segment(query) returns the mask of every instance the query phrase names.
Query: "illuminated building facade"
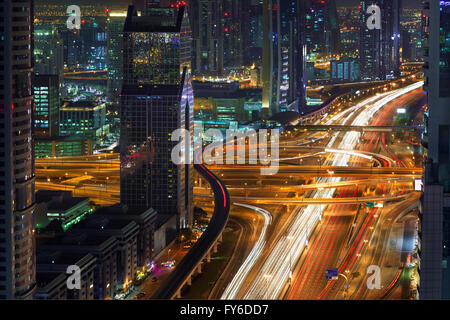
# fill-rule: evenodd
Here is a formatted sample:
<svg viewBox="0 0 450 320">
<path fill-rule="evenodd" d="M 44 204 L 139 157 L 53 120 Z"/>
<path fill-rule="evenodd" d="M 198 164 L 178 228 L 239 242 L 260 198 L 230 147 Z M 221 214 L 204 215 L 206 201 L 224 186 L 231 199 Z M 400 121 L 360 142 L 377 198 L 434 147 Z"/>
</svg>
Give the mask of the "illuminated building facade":
<svg viewBox="0 0 450 320">
<path fill-rule="evenodd" d="M 263 2 L 263 43 L 262 76 L 263 87 L 262 102 L 262 107 L 263 117 L 271 114 L 275 114 L 281 111 L 298 110 L 303 105 L 304 99 L 304 56 L 305 52 L 304 39 L 304 35 L 302 26 L 304 21 L 304 3 L 285 0 L 267 0 Z"/>
<path fill-rule="evenodd" d="M 307 0 L 305 4 L 305 38 L 307 53 L 311 60 L 313 60 L 317 57 L 325 57 L 331 55 L 337 55 L 340 51 L 340 34 L 338 18 L 336 4 L 336 0 Z"/>
<path fill-rule="evenodd" d="M 126 16 L 126 11 L 113 10 L 109 12 L 107 22 L 107 56 L 108 78 L 107 88 L 108 92 L 109 100 L 114 103 L 118 103 L 123 79 L 123 28 Z"/>
<path fill-rule="evenodd" d="M 362 80 L 382 80 L 394 78 L 400 76 L 400 39 L 401 35 L 400 28 L 400 13 L 402 6 L 402 0 L 381 0 L 377 1 L 367 0 L 360 1 L 361 15 L 360 38 L 359 60 L 360 58 L 361 74 Z M 375 29 L 369 30 L 367 27 L 367 19 L 371 16 L 366 13 L 368 7 L 374 4 L 379 5 L 381 12 L 381 29 Z"/>
<path fill-rule="evenodd" d="M 32 148 L 32 119 L 33 101 L 31 79 L 33 70 L 32 65 L 33 27 L 32 29 L 33 6 L 32 1 L 19 1 L 14 0 L 0 2 L 0 65 L 1 69 L 0 90 L 0 197 L 0 299 L 29 299 L 33 298 L 36 286 L 35 237 L 34 239 L 35 181 L 34 159 Z"/>
<path fill-rule="evenodd" d="M 421 201 L 420 278 L 419 299 L 450 299 L 450 119 L 448 109 L 450 102 L 450 1 L 425 1 L 424 6 L 424 14 L 427 18 L 425 28 L 429 30 L 429 40 L 425 47 L 426 59 L 424 67 L 425 81 L 424 89 L 428 95 L 428 107 L 425 113 L 425 129 L 423 137 L 423 144 L 426 150 L 425 155 L 425 170 L 424 191 Z"/>
<path fill-rule="evenodd" d="M 33 56 L 34 60 L 34 72 L 38 75 L 57 75 L 61 78 L 63 77 L 64 65 L 64 60 L 63 41 L 56 26 L 50 24 L 36 23 L 34 26 L 34 52 Z"/>
<path fill-rule="evenodd" d="M 33 78 L 33 89 L 35 101 L 35 109 L 33 117 L 34 133 L 33 131 L 34 136 L 44 136 L 48 137 L 58 135 L 59 133 L 59 109 L 60 105 L 59 86 L 59 79 L 58 75 L 35 75 Z"/>
<path fill-rule="evenodd" d="M 204 75 L 219 76 L 223 74 L 224 68 L 224 34 L 225 30 L 223 24 L 222 1 L 216 0 L 193 0 L 190 4 L 190 19 L 192 22 L 193 48 L 192 70 L 195 75 Z"/>
<path fill-rule="evenodd" d="M 105 123 L 106 107 L 106 103 L 99 103 L 92 101 L 86 101 L 82 100 L 77 102 L 69 101 L 64 102 L 60 109 L 60 134 L 64 136 L 76 135 L 92 139 L 104 137 L 108 133 L 108 127 Z"/>
<path fill-rule="evenodd" d="M 172 162 L 171 151 L 177 142 L 171 142 L 171 134 L 177 129 L 183 128 L 193 133 L 193 97 L 190 76 L 190 30 L 185 7 L 173 8 L 155 8 L 147 12 L 146 16 L 135 16 L 134 8 L 130 6 L 124 29 L 124 82 L 121 99 L 121 138 L 120 142 L 121 162 L 121 203 L 126 204 L 130 209 L 144 211 L 151 207 L 155 209 L 159 215 L 177 215 L 179 228 L 184 228 L 192 223 L 192 212 L 193 170 L 192 165 L 177 165 Z"/>
</svg>

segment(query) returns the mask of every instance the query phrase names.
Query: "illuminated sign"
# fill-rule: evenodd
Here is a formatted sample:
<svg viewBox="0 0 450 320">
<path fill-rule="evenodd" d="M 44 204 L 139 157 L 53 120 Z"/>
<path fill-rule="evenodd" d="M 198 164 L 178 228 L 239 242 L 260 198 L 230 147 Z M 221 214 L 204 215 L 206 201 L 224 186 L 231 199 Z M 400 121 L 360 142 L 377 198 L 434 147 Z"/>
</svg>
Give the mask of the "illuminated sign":
<svg viewBox="0 0 450 320">
<path fill-rule="evenodd" d="M 422 179 L 418 178 L 414 180 L 414 190 L 417 191 L 422 191 L 422 186 L 423 184 Z"/>
</svg>

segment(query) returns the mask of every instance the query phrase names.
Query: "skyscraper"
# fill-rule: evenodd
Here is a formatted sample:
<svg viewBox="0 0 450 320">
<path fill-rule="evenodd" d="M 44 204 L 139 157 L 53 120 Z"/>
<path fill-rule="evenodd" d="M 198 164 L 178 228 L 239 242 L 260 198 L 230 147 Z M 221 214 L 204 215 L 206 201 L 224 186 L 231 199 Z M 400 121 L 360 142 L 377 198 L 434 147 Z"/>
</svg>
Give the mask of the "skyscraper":
<svg viewBox="0 0 450 320">
<path fill-rule="evenodd" d="M 450 98 L 450 7 L 446 1 L 425 1 L 424 6 L 424 14 L 429 17 L 426 21 L 429 31 L 428 43 L 425 48 L 426 61 L 424 67 L 424 71 L 426 79 L 424 88 L 428 95 L 428 107 L 425 113 L 425 130 L 423 138 L 423 144 L 425 148 L 425 171 L 424 192 L 421 201 L 421 242 L 420 282 L 419 299 L 450 299 L 450 116 L 449 112 Z"/>
<path fill-rule="evenodd" d="M 335 0 L 305 0 L 303 5 L 305 5 L 305 13 L 306 17 L 304 26 L 307 50 L 307 54 L 313 57 L 325 57 L 329 55 L 335 55 L 339 53 L 340 45 L 340 34 L 339 25 Z"/>
<path fill-rule="evenodd" d="M 32 29 L 33 1 L 13 0 L 0 2 L 0 66 L 1 70 L 0 87 L 0 225 L 0 298 L 7 299 L 27 299 L 33 297 L 36 285 L 35 276 L 35 251 L 34 228 L 35 190 L 34 182 L 35 178 L 32 145 L 32 111 L 33 101 L 31 80 L 32 72 L 32 60 L 33 36 Z"/>
<path fill-rule="evenodd" d="M 33 116 L 34 136 L 44 136 L 49 137 L 59 135 L 59 109 L 60 105 L 59 88 L 59 79 L 58 75 L 35 75 L 33 78 L 33 87 L 35 102 L 35 108 Z"/>
<path fill-rule="evenodd" d="M 40 23 L 38 24 L 34 24 L 34 70 L 35 74 L 48 75 L 57 75 L 61 78 L 63 77 L 64 67 L 63 41 L 56 26 L 49 24 Z"/>
<path fill-rule="evenodd" d="M 192 0 L 189 5 L 190 7 L 190 17 L 192 28 L 194 54 L 192 66 L 193 73 L 197 75 L 204 75 L 215 76 L 222 75 L 224 70 L 224 31 L 221 1 L 215 0 Z"/>
<path fill-rule="evenodd" d="M 170 8 L 154 8 L 141 17 L 137 16 L 134 7 L 130 6 L 124 28 L 124 81 L 121 100 L 121 139 L 120 143 L 121 155 L 121 202 L 133 209 L 145 211 L 152 206 L 160 215 L 177 215 L 180 228 L 191 224 L 192 206 L 193 176 L 192 165 L 176 165 L 171 158 L 171 152 L 177 142 L 171 142 L 171 135 L 177 129 L 186 129 L 193 132 L 193 98 L 190 77 L 190 44 L 191 34 L 185 6 Z"/>
<path fill-rule="evenodd" d="M 361 10 L 360 43 L 359 55 L 361 70 L 361 76 L 363 80 L 381 80 L 388 79 L 399 76 L 400 72 L 400 22 L 401 0 L 380 0 L 376 1 L 370 0 L 361 0 L 360 5 Z M 378 5 L 381 11 L 381 29 L 375 29 L 369 30 L 367 26 L 367 20 L 370 14 L 367 14 L 367 8 L 374 4 Z"/>
<path fill-rule="evenodd" d="M 107 55 L 108 77 L 107 88 L 110 101 L 114 103 L 118 103 L 119 95 L 122 87 L 123 71 L 123 28 L 126 16 L 126 11 L 113 10 L 108 13 L 107 26 Z"/>
<path fill-rule="evenodd" d="M 263 85 L 262 106 L 263 116 L 289 110 L 298 110 L 302 104 L 304 99 L 304 87 L 303 83 L 304 65 L 304 35 L 302 28 L 304 9 L 302 2 L 296 2 L 285 0 L 267 0 L 263 2 L 263 42 L 262 77 Z"/>
</svg>

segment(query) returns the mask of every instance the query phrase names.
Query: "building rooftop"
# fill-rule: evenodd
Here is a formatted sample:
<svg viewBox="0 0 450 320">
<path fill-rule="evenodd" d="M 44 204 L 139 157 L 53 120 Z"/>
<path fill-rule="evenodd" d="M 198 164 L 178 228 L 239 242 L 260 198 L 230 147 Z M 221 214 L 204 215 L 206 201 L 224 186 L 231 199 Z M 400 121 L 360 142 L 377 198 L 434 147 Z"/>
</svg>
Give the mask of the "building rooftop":
<svg viewBox="0 0 450 320">
<path fill-rule="evenodd" d="M 184 7 L 174 8 L 152 8 L 143 16 L 138 16 L 134 6 L 129 6 L 126 20 L 124 26 L 124 33 L 141 32 L 181 32 L 181 26 L 184 13 Z"/>
<path fill-rule="evenodd" d="M 48 205 L 48 211 L 59 212 L 66 211 L 81 203 L 89 200 L 89 198 L 87 197 L 73 197 L 69 198 L 66 198 L 62 201 L 51 201 Z"/>
<path fill-rule="evenodd" d="M 59 111 L 92 111 L 97 110 L 102 108 L 106 108 L 106 104 L 104 103 L 98 103 L 94 101 L 88 100 L 82 100 L 78 101 L 64 101 L 62 106 Z"/>
<path fill-rule="evenodd" d="M 133 96 L 153 96 L 157 95 L 160 96 L 169 95 L 171 96 L 179 94 L 180 90 L 180 85 L 124 85 L 122 89 L 122 95 Z"/>
</svg>

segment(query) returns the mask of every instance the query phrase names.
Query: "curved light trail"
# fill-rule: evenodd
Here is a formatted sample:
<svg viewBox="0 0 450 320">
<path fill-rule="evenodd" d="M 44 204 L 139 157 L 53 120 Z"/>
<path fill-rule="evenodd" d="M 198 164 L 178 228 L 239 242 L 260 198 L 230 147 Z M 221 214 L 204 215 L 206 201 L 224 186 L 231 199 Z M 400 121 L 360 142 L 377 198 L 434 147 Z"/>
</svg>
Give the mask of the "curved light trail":
<svg viewBox="0 0 450 320">
<path fill-rule="evenodd" d="M 299 211 L 287 231 L 287 236 L 283 237 L 275 246 L 258 273 L 254 282 L 250 285 L 243 298 L 246 299 L 277 299 L 281 293 L 288 280 L 291 270 L 290 259 L 286 259 L 290 254 L 293 262 L 297 261 L 307 242 L 309 236 L 314 228 L 321 218 L 326 206 L 318 205 L 309 205 Z M 330 124 L 340 118 L 345 117 L 342 122 L 344 124 L 354 116 L 353 111 L 360 111 L 351 124 L 362 126 L 367 125 L 371 118 L 385 105 L 391 101 L 409 92 L 419 88 L 423 85 L 423 82 L 419 82 L 400 89 L 377 95 L 367 99 L 348 109 L 332 117 L 326 124 Z M 357 132 L 347 132 L 339 145 L 339 149 L 353 150 L 358 142 L 361 133 Z M 331 160 L 327 161 L 327 165 L 334 166 L 348 166 L 351 155 L 347 154 L 331 154 Z M 311 198 L 332 198 L 336 189 L 317 190 L 311 192 Z M 318 178 L 318 183 L 335 182 L 339 182 L 341 178 L 336 177 Z M 336 133 L 331 139 L 326 148 L 332 148 L 340 133 Z M 239 284 L 242 285 L 243 281 Z"/>
<path fill-rule="evenodd" d="M 266 241 L 265 239 L 268 226 L 272 223 L 272 217 L 271 213 L 267 210 L 254 206 L 246 204 L 234 203 L 235 205 L 247 208 L 255 211 L 261 214 L 264 218 L 264 225 L 261 232 L 260 236 L 258 240 L 245 260 L 233 278 L 233 279 L 228 285 L 221 298 L 223 300 L 228 300 L 235 299 L 237 294 L 241 288 L 242 283 L 249 274 L 251 270 L 263 251 Z"/>
</svg>

